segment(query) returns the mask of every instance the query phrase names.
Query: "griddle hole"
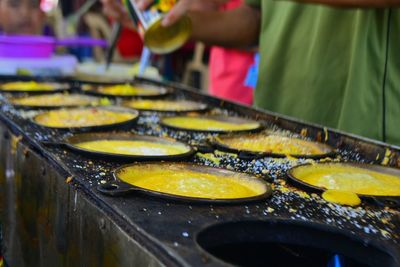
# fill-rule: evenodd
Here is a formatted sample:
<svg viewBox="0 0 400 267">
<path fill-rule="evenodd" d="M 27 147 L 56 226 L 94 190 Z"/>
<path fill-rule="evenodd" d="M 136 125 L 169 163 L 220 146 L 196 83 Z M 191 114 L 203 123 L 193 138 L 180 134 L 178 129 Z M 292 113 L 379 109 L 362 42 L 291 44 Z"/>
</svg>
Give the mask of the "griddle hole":
<svg viewBox="0 0 400 267">
<path fill-rule="evenodd" d="M 292 222 L 284 221 L 282 222 L 243 222 L 219 224 L 208 228 L 198 234 L 197 243 L 207 252 L 216 258 L 230 264 L 247 267 L 259 266 L 280 267 L 326 267 L 338 265 L 329 265 L 335 255 L 340 254 L 342 266 L 350 267 L 385 266 L 398 266 L 398 262 L 382 248 L 364 244 L 361 240 L 357 240 L 340 233 Z"/>
</svg>

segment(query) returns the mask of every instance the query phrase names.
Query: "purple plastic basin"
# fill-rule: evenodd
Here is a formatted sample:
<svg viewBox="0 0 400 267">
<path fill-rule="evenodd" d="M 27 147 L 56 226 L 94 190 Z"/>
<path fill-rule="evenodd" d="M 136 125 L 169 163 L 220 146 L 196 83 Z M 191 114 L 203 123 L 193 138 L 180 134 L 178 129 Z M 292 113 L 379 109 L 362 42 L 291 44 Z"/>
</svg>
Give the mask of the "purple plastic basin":
<svg viewBox="0 0 400 267">
<path fill-rule="evenodd" d="M 53 54 L 54 50 L 56 46 L 99 46 L 106 47 L 108 43 L 104 40 L 85 37 L 76 37 L 60 40 L 51 37 L 37 36 L 0 36 L 0 57 L 11 58 L 50 58 Z"/>
<path fill-rule="evenodd" d="M 94 46 L 107 47 L 108 45 L 107 41 L 106 41 L 102 39 L 98 39 L 87 37 L 69 37 L 67 38 L 61 39 L 56 41 L 56 45 L 61 46 Z"/>
<path fill-rule="evenodd" d="M 52 56 L 54 49 L 55 45 L 55 41 L 53 38 L 37 36 L 0 36 L 0 57 L 13 58 L 48 58 Z"/>
</svg>

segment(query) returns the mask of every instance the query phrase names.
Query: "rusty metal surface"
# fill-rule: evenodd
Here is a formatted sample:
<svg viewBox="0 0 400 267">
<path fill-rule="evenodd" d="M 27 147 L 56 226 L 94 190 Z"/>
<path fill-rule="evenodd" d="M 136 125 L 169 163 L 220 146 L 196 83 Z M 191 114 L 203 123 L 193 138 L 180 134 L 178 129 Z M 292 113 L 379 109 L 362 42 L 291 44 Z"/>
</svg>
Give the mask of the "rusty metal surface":
<svg viewBox="0 0 400 267">
<path fill-rule="evenodd" d="M 28 113 L 24 113 L 4 104 L 0 115 L 2 122 L 0 148 L 1 156 L 0 167 L 4 229 L 6 252 L 6 259 L 18 261 L 15 266 L 23 266 L 31 262 L 35 266 L 122 266 L 163 265 L 170 266 L 222 266 L 226 265 L 201 249 L 196 241 L 197 235 L 209 226 L 221 223 L 254 221 L 261 222 L 280 220 L 304 223 L 333 231 L 381 248 L 400 263 L 400 247 L 398 211 L 385 209 L 366 203 L 355 209 L 328 204 L 317 197 L 311 196 L 286 184 L 281 175 L 292 165 L 301 161 L 266 158 L 254 161 L 240 160 L 228 154 L 216 155 L 218 163 L 198 155 L 192 160 L 198 164 L 213 165 L 256 174 L 267 173 L 276 190 L 272 199 L 252 204 L 227 206 L 195 205 L 176 203 L 138 194 L 115 198 L 102 195 L 95 189 L 101 182 L 112 179 L 111 170 L 121 165 L 119 163 L 90 159 L 58 147 L 44 147 L 39 141 L 56 141 L 68 133 L 40 129 L 26 122 Z M 396 167 L 400 166 L 398 148 L 284 118 L 275 114 L 263 112 L 198 94 L 171 83 L 177 97 L 206 102 L 219 112 L 245 116 L 263 121 L 268 126 L 303 134 L 314 140 L 325 142 L 339 149 L 340 160 L 383 163 Z M 137 125 L 131 131 L 135 133 L 172 136 L 186 142 L 203 140 L 207 135 L 168 130 L 152 125 L 158 121 L 158 115 L 152 112 L 143 114 Z M 22 141 L 11 137 L 10 130 L 16 136 L 23 136 Z M 15 142 L 17 146 L 14 155 L 11 147 Z"/>
</svg>

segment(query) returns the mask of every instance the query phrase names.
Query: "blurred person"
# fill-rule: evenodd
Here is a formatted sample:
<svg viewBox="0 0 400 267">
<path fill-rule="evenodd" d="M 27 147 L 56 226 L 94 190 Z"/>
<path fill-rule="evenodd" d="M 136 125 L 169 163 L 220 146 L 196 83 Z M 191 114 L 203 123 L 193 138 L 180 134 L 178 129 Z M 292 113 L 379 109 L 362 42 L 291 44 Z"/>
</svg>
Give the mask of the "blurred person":
<svg viewBox="0 0 400 267">
<path fill-rule="evenodd" d="M 40 0 L 0 0 L 0 30 L 7 34 L 32 35 L 38 35 L 42 34 L 45 20 L 45 15 L 40 8 Z"/>
<path fill-rule="evenodd" d="M 247 73 L 250 67 L 254 62 L 254 53 L 249 50 L 241 49 L 243 50 L 227 48 L 217 46 L 213 46 L 211 49 L 209 63 L 209 76 L 210 80 L 209 91 L 211 95 L 219 97 L 240 103 L 249 105 L 253 104 L 253 88 L 245 84 Z M 240 6 L 243 0 L 231 0 L 220 5 L 219 10 L 229 10 L 234 9 Z"/>
<path fill-rule="evenodd" d="M 398 131 L 398 119 L 400 115 L 400 29 L 400 0 L 288 0 L 284 1 L 268 0 L 248 0 L 237 9 L 223 12 L 199 10 L 199 6 L 210 5 L 217 0 L 180 0 L 165 17 L 162 24 L 167 27 L 186 13 L 191 17 L 193 29 L 192 38 L 206 43 L 228 47 L 247 47 L 259 44 L 260 55 L 259 74 L 255 97 L 255 106 L 304 120 L 390 143 L 400 145 L 400 135 Z M 144 9 L 153 2 L 149 0 L 139 0 L 139 7 Z"/>
<path fill-rule="evenodd" d="M 250 67 L 254 62 L 254 53 L 248 50 L 231 49 L 215 46 L 211 48 L 209 64 L 209 76 L 210 80 L 209 91 L 211 95 L 219 97 L 240 103 L 251 105 L 253 101 L 253 89 L 245 84 L 247 72 Z M 103 12 L 110 17 L 118 18 L 128 27 L 133 27 L 132 22 L 123 4 L 118 1 L 112 0 L 102 0 L 104 7 Z M 237 8 L 242 2 L 242 0 L 216 0 L 211 3 L 204 6 L 200 5 L 197 7 L 201 10 L 228 10 Z"/>
</svg>

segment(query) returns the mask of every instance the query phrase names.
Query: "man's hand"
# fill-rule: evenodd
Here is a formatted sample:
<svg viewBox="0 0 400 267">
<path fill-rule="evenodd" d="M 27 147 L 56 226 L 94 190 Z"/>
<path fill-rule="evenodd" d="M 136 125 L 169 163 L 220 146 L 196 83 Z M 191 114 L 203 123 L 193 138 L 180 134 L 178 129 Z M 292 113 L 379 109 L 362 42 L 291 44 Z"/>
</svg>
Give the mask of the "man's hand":
<svg viewBox="0 0 400 267">
<path fill-rule="evenodd" d="M 119 22 L 124 26 L 131 29 L 135 29 L 135 26 L 123 4 L 120 1 L 116 0 L 101 0 L 101 1 L 103 5 L 103 13 L 107 16 Z"/>
<path fill-rule="evenodd" d="M 227 11 L 219 11 L 218 8 L 229 0 L 178 0 L 172 9 L 166 14 L 162 23 L 165 27 L 171 25 L 184 15 L 188 15 L 192 22 L 192 39 L 212 45 L 215 45 L 238 48 L 247 48 L 258 43 L 261 21 L 261 15 L 260 10 L 244 3 L 236 9 Z M 101 0 L 104 5 L 104 13 L 126 25 L 133 26 L 128 14 L 123 5 L 117 0 Z M 154 1 L 152 0 L 133 0 L 141 10 L 147 9 Z"/>
<path fill-rule="evenodd" d="M 183 16 L 189 12 L 194 11 L 201 11 L 218 10 L 219 6 L 227 2 L 229 0 L 178 0 L 174 7 L 166 14 L 162 23 L 163 26 L 169 26 L 173 24 Z M 153 3 L 153 0 L 138 0 L 138 7 L 143 10 L 144 10 Z"/>
</svg>

